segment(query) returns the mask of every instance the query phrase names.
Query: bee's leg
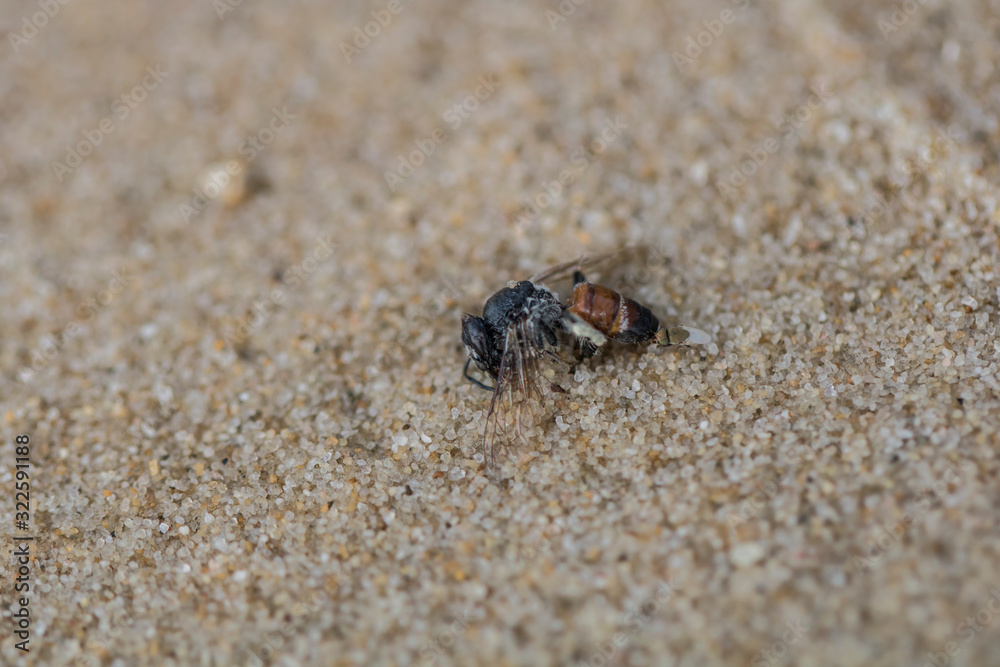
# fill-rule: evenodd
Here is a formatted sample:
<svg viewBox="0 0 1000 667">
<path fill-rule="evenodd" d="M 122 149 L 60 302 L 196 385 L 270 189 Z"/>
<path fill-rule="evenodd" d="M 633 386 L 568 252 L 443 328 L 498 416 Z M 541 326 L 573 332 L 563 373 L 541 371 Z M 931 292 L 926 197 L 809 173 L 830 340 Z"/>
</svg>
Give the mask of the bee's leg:
<svg viewBox="0 0 1000 667">
<path fill-rule="evenodd" d="M 573 352 L 574 360 L 570 368 L 570 374 L 575 375 L 578 365 L 590 358 L 596 353 L 597 348 L 589 341 L 577 338 L 573 344 Z"/>
<path fill-rule="evenodd" d="M 557 363 L 567 365 L 571 364 L 572 362 L 564 357 L 557 349 L 551 348 L 547 348 L 543 351 L 543 355 L 544 354 L 557 362 Z"/>
<path fill-rule="evenodd" d="M 469 366 L 471 362 L 471 358 L 472 357 L 468 358 L 464 368 L 463 373 L 464 377 L 477 386 L 485 390 L 494 391 L 496 387 L 492 387 L 485 385 L 485 384 L 469 375 L 468 370 Z"/>
<path fill-rule="evenodd" d="M 587 281 L 584 275 L 580 270 L 575 270 L 573 276 L 573 282 L 574 288 L 578 284 L 582 283 L 586 283 Z"/>
<path fill-rule="evenodd" d="M 576 366 L 584 360 L 583 353 L 583 347 L 581 339 L 577 338 L 573 342 L 573 354 L 575 361 L 571 370 L 572 373 L 575 374 Z"/>
</svg>

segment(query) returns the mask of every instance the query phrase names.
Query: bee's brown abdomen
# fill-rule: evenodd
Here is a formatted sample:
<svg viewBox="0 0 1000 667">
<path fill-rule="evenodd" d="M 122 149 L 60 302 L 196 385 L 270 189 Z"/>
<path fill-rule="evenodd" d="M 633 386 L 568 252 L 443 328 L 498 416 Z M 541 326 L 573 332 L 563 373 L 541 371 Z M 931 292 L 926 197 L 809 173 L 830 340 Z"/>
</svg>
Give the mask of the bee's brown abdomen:
<svg viewBox="0 0 1000 667">
<path fill-rule="evenodd" d="M 599 331 L 614 340 L 626 343 L 638 343 L 652 339 L 659 328 L 659 321 L 646 307 L 608 288 L 583 281 L 575 286 L 571 303 L 568 309 Z"/>
</svg>

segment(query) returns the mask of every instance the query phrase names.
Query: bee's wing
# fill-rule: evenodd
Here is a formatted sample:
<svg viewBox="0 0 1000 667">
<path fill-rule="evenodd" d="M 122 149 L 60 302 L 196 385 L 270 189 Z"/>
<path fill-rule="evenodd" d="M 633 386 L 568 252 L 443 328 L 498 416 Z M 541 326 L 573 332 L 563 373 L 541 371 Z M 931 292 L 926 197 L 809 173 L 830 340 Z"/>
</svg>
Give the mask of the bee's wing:
<svg viewBox="0 0 1000 667">
<path fill-rule="evenodd" d="M 568 275 L 572 272 L 578 270 L 586 272 L 614 258 L 622 256 L 626 253 L 630 252 L 634 249 L 630 246 L 606 253 L 587 253 L 574 260 L 550 267 L 528 278 L 530 282 L 537 284 L 546 281 L 556 281 Z"/>
<path fill-rule="evenodd" d="M 508 327 L 504 350 L 493 395 L 487 413 L 483 438 L 483 453 L 489 469 L 495 473 L 498 451 L 509 448 L 514 439 L 522 436 L 523 423 L 533 415 L 533 407 L 541 397 L 538 384 L 540 351 L 530 343 L 529 317 L 520 317 Z"/>
</svg>

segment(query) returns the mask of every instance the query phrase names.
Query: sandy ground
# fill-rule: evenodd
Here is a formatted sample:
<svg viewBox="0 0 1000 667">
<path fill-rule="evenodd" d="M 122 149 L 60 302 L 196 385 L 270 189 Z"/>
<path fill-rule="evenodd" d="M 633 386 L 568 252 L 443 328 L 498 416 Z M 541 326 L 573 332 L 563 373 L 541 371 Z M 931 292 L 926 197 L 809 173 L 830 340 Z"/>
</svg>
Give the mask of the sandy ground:
<svg viewBox="0 0 1000 667">
<path fill-rule="evenodd" d="M 17 557 L 3 558 L 2 663 L 44 665 L 995 665 L 1000 651 L 1000 558 L 998 353 L 1000 4 L 993 2 L 525 2 L 139 3 L 73 0 L 45 14 L 36 3 L 3 1 L 0 71 L 0 410 L 4 536 L 14 553 L 30 533 L 29 654 L 15 648 Z M 488 394 L 463 381 L 460 319 L 508 281 L 576 256 L 632 244 L 647 250 L 607 276 L 667 321 L 702 327 L 714 340 L 700 349 L 615 348 L 570 375 L 559 369 L 536 422 L 494 481 L 485 473 L 479 444 Z M 28 530 L 15 528 L 15 436 L 29 436 L 31 509 Z"/>
</svg>

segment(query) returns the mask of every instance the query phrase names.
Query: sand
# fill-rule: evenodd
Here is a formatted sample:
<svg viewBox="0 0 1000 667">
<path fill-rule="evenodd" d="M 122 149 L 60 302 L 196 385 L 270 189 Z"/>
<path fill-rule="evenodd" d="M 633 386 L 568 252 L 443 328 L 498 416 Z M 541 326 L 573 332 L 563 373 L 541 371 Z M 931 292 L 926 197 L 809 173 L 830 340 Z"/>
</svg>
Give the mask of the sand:
<svg viewBox="0 0 1000 667">
<path fill-rule="evenodd" d="M 16 558 L 3 559 L 2 663 L 30 665 L 993 665 L 1000 650 L 998 291 L 1000 46 L 997 2 L 932 2 L 498 3 L 478 2 L 220 3 L 69 2 L 45 15 L 36 3 L 5 3 L 0 79 L 0 408 L 4 536 L 12 551 L 30 533 L 30 654 L 14 647 Z M 569 375 L 559 368 L 534 424 L 494 480 L 485 471 L 479 442 L 489 395 L 462 379 L 461 319 L 507 282 L 581 255 L 632 245 L 646 252 L 606 275 L 668 323 L 700 327 L 714 339 L 700 348 L 615 347 Z M 15 529 L 15 435 L 30 437 L 30 529 Z"/>
</svg>

